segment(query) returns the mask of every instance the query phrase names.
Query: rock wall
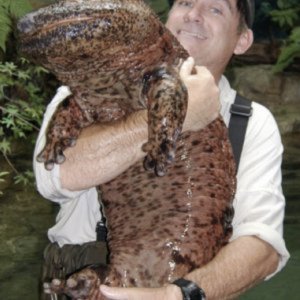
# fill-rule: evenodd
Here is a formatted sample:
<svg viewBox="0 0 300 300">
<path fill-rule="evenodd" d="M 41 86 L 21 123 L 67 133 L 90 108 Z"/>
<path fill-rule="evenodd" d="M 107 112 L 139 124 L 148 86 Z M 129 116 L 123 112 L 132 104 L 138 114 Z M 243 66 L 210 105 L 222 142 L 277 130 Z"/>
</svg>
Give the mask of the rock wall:
<svg viewBox="0 0 300 300">
<path fill-rule="evenodd" d="M 252 65 L 254 66 L 232 67 L 227 75 L 233 87 L 240 92 L 243 96 L 260 103 L 264 105 L 270 109 L 274 115 L 278 123 L 281 133 L 283 134 L 295 132 L 300 132 L 300 72 L 290 72 L 275 74 L 272 71 L 272 65 Z"/>
</svg>

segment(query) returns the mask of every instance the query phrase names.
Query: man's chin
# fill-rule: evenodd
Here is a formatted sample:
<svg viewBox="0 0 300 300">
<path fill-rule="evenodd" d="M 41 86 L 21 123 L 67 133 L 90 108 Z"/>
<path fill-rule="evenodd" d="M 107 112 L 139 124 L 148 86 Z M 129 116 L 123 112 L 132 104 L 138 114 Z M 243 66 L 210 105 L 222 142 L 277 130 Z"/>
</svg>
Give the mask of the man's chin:
<svg viewBox="0 0 300 300">
<path fill-rule="evenodd" d="M 195 37 L 189 36 L 178 36 L 177 38 L 180 43 L 188 53 L 192 56 L 193 53 L 199 55 L 199 49 L 203 48 L 205 44 L 205 40 L 201 40 Z"/>
<path fill-rule="evenodd" d="M 198 58 L 200 56 L 200 52 L 199 49 L 201 49 L 201 45 L 200 44 L 195 45 L 195 43 L 187 43 L 187 41 L 183 41 L 183 43 L 180 42 L 181 44 L 184 48 L 189 54 L 191 56 L 194 58 Z"/>
</svg>

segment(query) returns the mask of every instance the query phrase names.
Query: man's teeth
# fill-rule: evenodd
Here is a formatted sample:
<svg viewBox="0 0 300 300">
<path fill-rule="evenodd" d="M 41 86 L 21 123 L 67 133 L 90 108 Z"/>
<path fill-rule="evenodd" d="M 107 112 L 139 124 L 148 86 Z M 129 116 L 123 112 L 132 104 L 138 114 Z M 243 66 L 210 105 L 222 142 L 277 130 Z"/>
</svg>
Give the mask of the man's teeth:
<svg viewBox="0 0 300 300">
<path fill-rule="evenodd" d="M 190 31 L 181 30 L 180 33 L 186 35 L 198 38 L 199 39 L 200 39 L 204 40 L 205 38 L 204 36 L 198 33 L 188 32 Z"/>
</svg>

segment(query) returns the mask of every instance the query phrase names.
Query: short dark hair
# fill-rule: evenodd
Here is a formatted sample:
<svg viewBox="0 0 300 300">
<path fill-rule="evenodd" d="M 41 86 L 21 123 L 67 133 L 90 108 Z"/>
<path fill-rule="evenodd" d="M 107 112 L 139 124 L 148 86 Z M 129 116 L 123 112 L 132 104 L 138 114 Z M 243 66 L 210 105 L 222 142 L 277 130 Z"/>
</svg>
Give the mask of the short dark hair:
<svg viewBox="0 0 300 300">
<path fill-rule="evenodd" d="M 237 8 L 241 16 L 240 25 L 247 25 L 248 28 L 252 28 L 254 20 L 255 6 L 255 1 L 253 0 L 237 0 Z"/>
<path fill-rule="evenodd" d="M 255 5 L 255 1 L 253 0 L 237 0 L 237 8 L 239 12 L 241 17 L 240 20 L 240 29 L 242 29 L 246 27 L 251 28 L 253 24 L 254 18 Z M 175 0 L 168 0 L 170 7 L 173 5 L 174 1 Z"/>
</svg>

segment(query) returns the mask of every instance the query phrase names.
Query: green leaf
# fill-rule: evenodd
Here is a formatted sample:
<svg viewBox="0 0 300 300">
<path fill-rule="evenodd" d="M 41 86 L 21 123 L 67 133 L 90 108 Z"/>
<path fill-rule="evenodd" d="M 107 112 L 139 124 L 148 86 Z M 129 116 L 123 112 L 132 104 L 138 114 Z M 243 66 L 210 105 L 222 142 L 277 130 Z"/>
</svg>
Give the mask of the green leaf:
<svg viewBox="0 0 300 300">
<path fill-rule="evenodd" d="M 280 72 L 282 71 L 292 63 L 296 57 L 300 58 L 300 44 L 298 43 L 292 43 L 287 46 L 282 48 L 276 64 L 274 65 L 273 70 L 275 73 Z"/>
<path fill-rule="evenodd" d="M 5 63 L 0 65 L 0 73 L 5 74 L 10 76 L 14 75 L 17 68 L 15 64 L 10 62 L 5 62 Z"/>
<path fill-rule="evenodd" d="M 10 142 L 6 139 L 5 138 L 1 141 L 0 142 L 0 150 L 2 153 L 6 155 L 7 154 L 11 152 L 11 146 Z"/>
<path fill-rule="evenodd" d="M 16 18 L 17 19 L 23 16 L 32 10 L 32 6 L 28 0 L 0 0 L 0 47 L 5 53 L 6 49 L 6 42 L 9 36 L 9 35 L 12 31 L 12 18 Z"/>
<path fill-rule="evenodd" d="M 5 53 L 6 47 L 6 43 L 8 36 L 11 31 L 11 20 L 9 17 L 9 16 L 5 10 L 1 7 L 0 8 L 0 47 Z"/>
<path fill-rule="evenodd" d="M 25 80 L 23 81 L 30 79 L 30 75 L 23 71 L 19 71 L 17 75 L 20 80 Z"/>
<path fill-rule="evenodd" d="M 39 76 L 41 76 L 43 74 L 49 74 L 49 71 L 46 69 L 40 66 L 36 66 L 33 71 L 33 73 Z"/>
<path fill-rule="evenodd" d="M 3 171 L 5 172 L 0 172 L 0 183 L 3 182 L 5 182 L 5 179 L 2 178 L 6 176 L 10 173 L 8 172 Z M 3 193 L 0 189 L 0 196 L 4 194 Z"/>
<path fill-rule="evenodd" d="M 0 171 L 0 182 L 3 182 L 4 180 L 5 179 L 1 178 L 9 174 L 10 173 L 6 171 L 2 171 L 1 173 Z"/>
<path fill-rule="evenodd" d="M 277 6 L 282 9 L 283 7 L 284 9 L 284 1 L 280 0 L 277 1 Z"/>
<path fill-rule="evenodd" d="M 281 47 L 281 51 L 276 63 L 273 68 L 273 72 L 281 72 L 292 63 L 296 57 L 300 57 L 300 9 L 299 0 L 278 0 L 277 3 L 278 9 L 270 11 L 270 15 L 273 21 L 279 24 L 280 27 L 284 28 L 286 32 L 290 34 L 288 38 L 283 41 L 283 46 Z"/>
<path fill-rule="evenodd" d="M 18 112 L 18 108 L 16 106 L 12 105 L 8 106 L 7 107 L 5 110 L 5 113 L 13 116 L 17 114 Z"/>
<path fill-rule="evenodd" d="M 15 126 L 14 119 L 10 116 L 8 117 L 3 117 L 1 122 L 3 126 L 4 124 L 6 128 L 11 128 Z"/>
<path fill-rule="evenodd" d="M 34 180 L 34 175 L 32 171 L 27 170 L 27 171 L 24 172 L 16 175 L 14 178 L 15 185 L 20 183 L 26 186 L 33 182 Z"/>
<path fill-rule="evenodd" d="M 298 43 L 296 42 L 300 43 L 300 26 L 296 27 L 295 27 L 292 32 L 289 38 L 290 40 L 290 41 L 294 42 Z"/>
<path fill-rule="evenodd" d="M 0 0 L 0 7 L 4 9 L 10 6 L 10 1 L 12 0 Z"/>
<path fill-rule="evenodd" d="M 10 3 L 10 14 L 15 17 L 18 18 L 22 17 L 33 9 L 31 4 L 30 4 L 28 0 L 8 0 Z"/>
<path fill-rule="evenodd" d="M 279 10 L 272 10 L 270 13 L 272 20 L 280 25 L 280 27 L 285 27 L 292 28 L 300 19 L 299 15 L 300 11 L 300 7 L 299 6 L 297 7 L 290 7 L 285 9 Z"/>
</svg>

